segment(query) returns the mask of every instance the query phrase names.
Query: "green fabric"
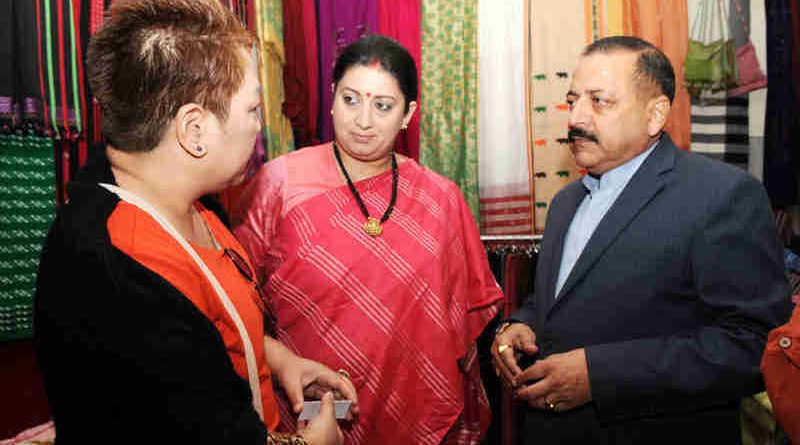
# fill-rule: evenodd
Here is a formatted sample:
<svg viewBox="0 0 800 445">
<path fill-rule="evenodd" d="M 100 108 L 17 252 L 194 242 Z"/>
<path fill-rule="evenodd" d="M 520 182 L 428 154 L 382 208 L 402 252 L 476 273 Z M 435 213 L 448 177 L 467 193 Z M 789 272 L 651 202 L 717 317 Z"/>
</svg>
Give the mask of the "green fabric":
<svg viewBox="0 0 800 445">
<path fill-rule="evenodd" d="M 257 34 L 260 40 L 259 53 L 260 61 L 259 74 L 262 91 L 262 116 L 264 141 L 268 159 L 272 159 L 288 152 L 294 148 L 294 140 L 290 122 L 283 113 L 283 104 L 285 100 L 285 93 L 283 79 L 283 71 L 285 63 L 285 55 L 283 41 L 283 11 L 282 0 L 255 0 L 255 14 L 257 18 Z"/>
<path fill-rule="evenodd" d="M 444 175 L 458 184 L 475 219 L 479 224 L 478 154 L 477 131 L 477 79 L 478 65 L 477 42 L 477 0 L 422 0 L 422 31 L 420 115 L 420 163 Z"/>
<path fill-rule="evenodd" d="M 53 158 L 53 141 L 49 138 L 0 134 L 0 341 L 31 337 L 32 331 L 32 312 L 36 275 L 41 247 L 55 213 L 56 205 L 55 194 L 55 170 Z"/>
<path fill-rule="evenodd" d="M 81 104 L 79 94 L 80 92 L 78 66 L 77 68 L 78 58 L 76 52 L 76 46 L 80 42 L 76 42 L 75 21 L 73 4 L 72 0 L 70 0 L 68 5 L 69 15 L 70 43 L 72 92 L 74 113 L 76 125 L 76 129 L 80 134 L 83 130 L 81 113 Z"/>
<path fill-rule="evenodd" d="M 49 100 L 49 109 L 53 130 L 56 138 L 60 137 L 58 127 L 55 94 L 56 95 L 54 83 L 53 68 L 53 48 L 51 24 L 51 17 L 50 2 L 45 0 L 44 5 L 45 40 L 47 72 L 47 78 L 48 92 L 47 97 L 42 100 Z"/>
</svg>

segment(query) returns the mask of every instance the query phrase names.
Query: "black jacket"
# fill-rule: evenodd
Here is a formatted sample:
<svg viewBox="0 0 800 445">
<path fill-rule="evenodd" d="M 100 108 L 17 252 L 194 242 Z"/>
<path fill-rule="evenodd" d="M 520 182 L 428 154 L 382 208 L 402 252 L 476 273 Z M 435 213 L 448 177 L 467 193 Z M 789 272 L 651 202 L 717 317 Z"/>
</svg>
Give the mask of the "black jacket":
<svg viewBox="0 0 800 445">
<path fill-rule="evenodd" d="M 119 443 L 265 444 L 267 431 L 252 406 L 249 385 L 235 371 L 218 330 L 190 300 L 164 279 L 111 245 L 106 222 L 118 202 L 117 196 L 98 186 L 98 182 L 115 183 L 103 149 L 97 149 L 89 163 L 70 187 L 70 200 L 59 211 L 43 247 L 35 294 L 34 343 L 55 425 L 57 444 Z"/>
</svg>

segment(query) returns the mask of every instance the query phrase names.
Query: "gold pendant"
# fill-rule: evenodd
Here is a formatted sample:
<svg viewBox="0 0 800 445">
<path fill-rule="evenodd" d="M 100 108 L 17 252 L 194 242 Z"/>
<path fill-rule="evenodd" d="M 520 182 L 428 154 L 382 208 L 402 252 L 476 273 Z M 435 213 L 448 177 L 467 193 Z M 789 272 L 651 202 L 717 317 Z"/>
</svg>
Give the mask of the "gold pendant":
<svg viewBox="0 0 800 445">
<path fill-rule="evenodd" d="M 373 217 L 368 217 L 366 222 L 363 227 L 364 231 L 369 235 L 374 236 L 380 236 L 382 233 L 382 228 L 379 220 Z"/>
</svg>

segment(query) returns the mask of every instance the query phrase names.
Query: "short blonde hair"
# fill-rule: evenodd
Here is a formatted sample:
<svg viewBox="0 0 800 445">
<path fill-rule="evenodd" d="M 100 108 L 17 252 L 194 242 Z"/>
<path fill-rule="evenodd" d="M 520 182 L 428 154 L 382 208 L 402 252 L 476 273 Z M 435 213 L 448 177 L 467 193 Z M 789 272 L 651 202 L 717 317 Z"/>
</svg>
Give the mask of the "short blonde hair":
<svg viewBox="0 0 800 445">
<path fill-rule="evenodd" d="M 206 107 L 222 122 L 227 120 L 231 98 L 244 80 L 244 63 L 240 50 L 250 48 L 257 41 L 235 15 L 216 0 L 117 0 L 112 5 L 105 23 L 91 38 L 87 54 L 87 70 L 90 87 L 103 112 L 102 133 L 115 148 L 126 151 L 149 151 L 159 143 L 169 122 L 183 104 L 194 102 Z"/>
</svg>

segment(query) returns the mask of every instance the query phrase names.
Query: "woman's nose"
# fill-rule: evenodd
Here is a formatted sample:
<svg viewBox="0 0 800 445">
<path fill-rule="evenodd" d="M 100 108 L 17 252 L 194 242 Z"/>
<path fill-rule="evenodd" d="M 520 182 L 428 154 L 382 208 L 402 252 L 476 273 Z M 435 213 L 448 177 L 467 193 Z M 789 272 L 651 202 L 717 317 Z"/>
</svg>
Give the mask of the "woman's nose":
<svg viewBox="0 0 800 445">
<path fill-rule="evenodd" d="M 357 112 L 356 119 L 356 124 L 361 128 L 369 128 L 371 125 L 371 117 L 372 119 L 370 107 L 366 103 L 362 103 Z"/>
</svg>

